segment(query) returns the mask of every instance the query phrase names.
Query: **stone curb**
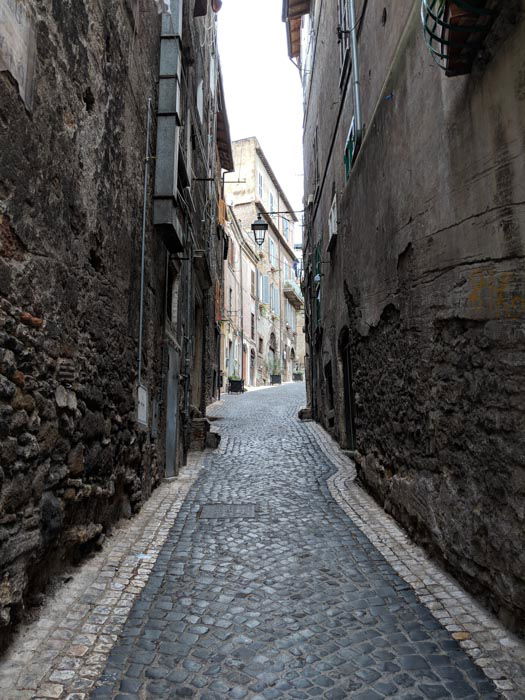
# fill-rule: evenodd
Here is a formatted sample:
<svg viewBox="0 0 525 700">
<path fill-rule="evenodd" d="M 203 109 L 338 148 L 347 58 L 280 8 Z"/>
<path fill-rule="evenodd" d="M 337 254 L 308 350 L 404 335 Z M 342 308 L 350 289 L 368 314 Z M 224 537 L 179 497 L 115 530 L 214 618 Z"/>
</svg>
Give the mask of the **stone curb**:
<svg viewBox="0 0 525 700">
<path fill-rule="evenodd" d="M 525 696 L 525 643 L 502 626 L 496 618 L 478 604 L 455 580 L 429 559 L 424 550 L 412 542 L 404 530 L 377 503 L 373 498 L 355 483 L 357 472 L 353 461 L 344 454 L 338 444 L 317 422 L 304 422 L 304 426 L 321 450 L 338 470 L 328 481 L 328 487 L 335 501 L 368 538 L 402 579 L 413 589 L 420 601 L 449 632 L 464 650 L 493 682 L 503 698 L 510 700 L 522 700 Z"/>
</svg>

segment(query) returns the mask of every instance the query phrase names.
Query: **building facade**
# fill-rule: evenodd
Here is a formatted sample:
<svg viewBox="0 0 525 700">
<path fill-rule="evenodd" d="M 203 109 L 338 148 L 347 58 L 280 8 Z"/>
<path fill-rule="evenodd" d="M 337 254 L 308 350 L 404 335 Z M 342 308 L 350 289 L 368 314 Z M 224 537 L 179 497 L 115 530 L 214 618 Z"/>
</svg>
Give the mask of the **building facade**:
<svg viewBox="0 0 525 700">
<path fill-rule="evenodd" d="M 258 310 L 257 277 L 259 259 L 246 233 L 243 231 L 232 207 L 228 207 L 228 221 L 226 227 L 228 238 L 228 250 L 224 266 L 223 315 L 221 321 L 223 331 L 222 370 L 224 389 L 227 389 L 227 380 L 232 377 L 244 380 L 244 386 L 257 386 L 256 358 L 257 354 L 257 332 Z"/>
<path fill-rule="evenodd" d="M 362 480 L 387 510 L 508 623 L 520 627 L 525 619 L 525 562 L 521 545 L 525 496 L 524 390 L 525 246 L 525 93 L 520 78 L 525 60 L 525 2 L 434 3 L 437 22 L 429 16 L 429 2 L 406 0 L 388 4 L 374 0 L 305 1 L 285 0 L 283 8 L 290 56 L 299 63 L 304 87 L 305 245 L 305 296 L 307 300 L 308 394 L 312 413 L 344 447 L 354 451 Z"/>
<path fill-rule="evenodd" d="M 55 574 L 100 543 L 113 522 L 136 513 L 163 476 L 175 476 L 192 442 L 200 444 L 206 431 L 201 416 L 218 389 L 220 337 L 216 302 L 222 283 L 225 236 L 219 217 L 223 172 L 233 167 L 217 52 L 215 15 L 209 1 L 109 0 L 103 3 L 77 3 L 65 9 L 60 3 L 3 3 L 0 13 L 0 469 L 0 647 L 33 598 Z"/>
<path fill-rule="evenodd" d="M 302 369 L 297 353 L 302 327 L 297 319 L 304 306 L 299 280 L 298 259 L 294 250 L 294 229 L 297 217 L 276 178 L 256 138 L 251 138 L 232 142 L 235 171 L 229 175 L 225 187 L 225 195 L 233 210 L 231 242 L 233 263 L 239 250 L 236 274 L 240 280 L 241 270 L 244 285 L 243 302 L 244 347 L 243 356 L 237 355 L 233 358 L 235 372 L 243 377 L 247 386 L 260 386 L 278 380 L 291 382 L 294 371 Z M 263 245 L 257 246 L 250 226 L 259 214 L 269 226 Z M 225 302 L 227 311 L 229 289 L 225 289 Z M 225 363 L 229 357 L 229 344 L 225 349 Z M 227 375 L 232 367 L 224 365 Z"/>
</svg>

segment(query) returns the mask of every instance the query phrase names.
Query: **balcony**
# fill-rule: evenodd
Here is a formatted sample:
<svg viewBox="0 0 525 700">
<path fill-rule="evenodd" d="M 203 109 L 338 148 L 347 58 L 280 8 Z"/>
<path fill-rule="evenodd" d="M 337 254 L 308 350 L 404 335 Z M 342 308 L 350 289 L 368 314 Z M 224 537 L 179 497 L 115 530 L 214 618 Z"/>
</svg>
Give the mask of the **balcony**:
<svg viewBox="0 0 525 700">
<path fill-rule="evenodd" d="M 445 72 L 448 77 L 462 75 L 470 73 L 476 57 L 497 15 L 497 10 L 493 8 L 493 0 L 429 0 L 421 0 L 421 16 L 426 41 L 429 49 L 435 61 Z"/>
<path fill-rule="evenodd" d="M 304 299 L 301 290 L 299 286 L 295 281 L 291 280 L 287 280 L 284 284 L 283 291 L 285 296 L 292 305 L 298 310 L 302 308 L 304 304 Z"/>
</svg>

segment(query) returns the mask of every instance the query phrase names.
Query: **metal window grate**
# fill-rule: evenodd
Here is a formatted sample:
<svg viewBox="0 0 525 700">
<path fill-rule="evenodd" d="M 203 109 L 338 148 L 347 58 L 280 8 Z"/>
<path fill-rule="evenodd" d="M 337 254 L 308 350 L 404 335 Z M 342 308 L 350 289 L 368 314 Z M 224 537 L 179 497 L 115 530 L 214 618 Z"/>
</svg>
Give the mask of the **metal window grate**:
<svg viewBox="0 0 525 700">
<path fill-rule="evenodd" d="M 463 75 L 470 72 L 474 61 L 490 29 L 497 14 L 496 10 L 488 8 L 486 0 L 457 0 L 453 2 L 449 0 L 421 0 L 421 19 L 426 43 L 437 65 L 445 71 L 447 76 Z"/>
</svg>

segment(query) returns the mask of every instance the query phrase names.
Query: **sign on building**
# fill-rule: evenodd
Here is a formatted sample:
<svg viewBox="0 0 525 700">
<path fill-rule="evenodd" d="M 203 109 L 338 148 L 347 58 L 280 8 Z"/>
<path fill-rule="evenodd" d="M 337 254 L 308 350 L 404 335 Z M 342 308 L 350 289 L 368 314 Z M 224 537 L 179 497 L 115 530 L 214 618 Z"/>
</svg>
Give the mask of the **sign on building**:
<svg viewBox="0 0 525 700">
<path fill-rule="evenodd" d="M 147 388 L 142 385 L 139 385 L 137 395 L 137 422 L 141 425 L 148 426 L 148 392 Z"/>
<path fill-rule="evenodd" d="M 26 0 L 0 0 L 0 71 L 8 71 L 17 82 L 20 95 L 29 111 L 32 107 L 34 82 L 36 62 L 36 46 L 35 25 Z"/>
</svg>

